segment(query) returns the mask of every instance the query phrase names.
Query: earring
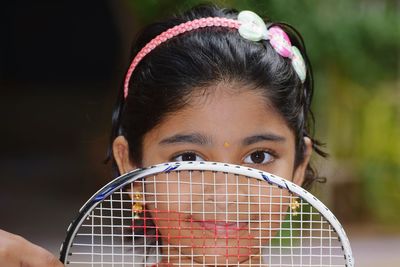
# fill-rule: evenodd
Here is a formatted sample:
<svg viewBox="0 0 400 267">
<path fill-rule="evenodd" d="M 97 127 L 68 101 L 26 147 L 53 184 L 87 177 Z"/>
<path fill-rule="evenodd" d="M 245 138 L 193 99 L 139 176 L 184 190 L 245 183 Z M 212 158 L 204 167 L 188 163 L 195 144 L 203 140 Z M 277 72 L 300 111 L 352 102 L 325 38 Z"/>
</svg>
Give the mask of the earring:
<svg viewBox="0 0 400 267">
<path fill-rule="evenodd" d="M 292 210 L 292 215 L 294 216 L 298 215 L 297 209 L 300 207 L 300 203 L 299 203 L 297 198 L 290 204 L 291 212 Z"/>
<path fill-rule="evenodd" d="M 133 214 L 133 218 L 135 219 L 139 219 L 140 217 L 139 213 L 143 212 L 143 206 L 142 202 L 141 202 L 143 198 L 140 192 L 135 192 L 133 197 L 135 201 L 135 202 L 132 207 Z"/>
</svg>

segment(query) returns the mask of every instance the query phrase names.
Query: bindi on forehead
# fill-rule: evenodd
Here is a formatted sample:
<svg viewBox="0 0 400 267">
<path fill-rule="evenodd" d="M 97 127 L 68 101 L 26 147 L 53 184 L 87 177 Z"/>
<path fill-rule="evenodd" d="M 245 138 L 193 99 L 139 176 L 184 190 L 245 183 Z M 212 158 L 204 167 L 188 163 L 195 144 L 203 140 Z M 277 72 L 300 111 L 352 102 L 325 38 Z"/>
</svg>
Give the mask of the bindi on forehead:
<svg viewBox="0 0 400 267">
<path fill-rule="evenodd" d="M 226 141 L 225 141 L 223 145 L 225 148 L 229 148 L 230 147 L 230 143 Z"/>
</svg>

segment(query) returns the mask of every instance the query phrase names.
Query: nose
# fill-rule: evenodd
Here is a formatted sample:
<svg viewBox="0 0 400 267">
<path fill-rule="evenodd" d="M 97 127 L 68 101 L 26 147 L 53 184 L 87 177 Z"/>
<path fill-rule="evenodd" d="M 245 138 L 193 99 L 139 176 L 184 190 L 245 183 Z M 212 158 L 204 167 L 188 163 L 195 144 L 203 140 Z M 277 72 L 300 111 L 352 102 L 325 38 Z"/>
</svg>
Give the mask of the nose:
<svg viewBox="0 0 400 267">
<path fill-rule="evenodd" d="M 204 189 L 203 193 L 205 202 L 210 205 L 209 209 L 218 212 L 223 212 L 232 211 L 234 208 L 236 211 L 238 203 L 243 203 L 246 197 L 247 193 L 244 187 L 244 183 L 240 177 L 236 175 L 232 174 L 224 173 L 219 173 L 213 172 L 204 179 Z"/>
</svg>

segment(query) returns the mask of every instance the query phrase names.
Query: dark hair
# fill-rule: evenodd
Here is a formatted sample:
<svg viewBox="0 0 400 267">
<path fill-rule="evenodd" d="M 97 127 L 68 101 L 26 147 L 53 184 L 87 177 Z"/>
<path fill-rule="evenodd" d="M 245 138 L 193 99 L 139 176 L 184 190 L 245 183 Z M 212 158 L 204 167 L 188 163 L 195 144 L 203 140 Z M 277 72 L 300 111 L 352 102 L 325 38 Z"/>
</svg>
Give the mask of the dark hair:
<svg viewBox="0 0 400 267">
<path fill-rule="evenodd" d="M 141 165 L 143 139 L 145 134 L 155 127 L 167 115 L 184 107 L 190 100 L 193 95 L 204 94 L 208 87 L 222 82 L 244 84 L 247 88 L 261 92 L 284 118 L 296 137 L 296 149 L 295 166 L 303 160 L 305 146 L 303 136 L 309 136 L 313 142 L 313 148 L 318 154 L 325 156 L 324 152 L 319 149 L 320 143 L 312 137 L 312 131 L 314 120 L 310 107 L 313 91 L 313 77 L 310 63 L 307 56 L 302 38 L 294 28 L 284 23 L 275 23 L 267 21 L 267 26 L 278 25 L 288 34 L 293 45 L 299 48 L 305 60 L 307 68 L 306 81 L 302 83 L 293 68 L 290 59 L 281 57 L 271 46 L 268 41 L 255 42 L 244 39 L 239 35 L 237 30 L 220 27 L 208 27 L 194 30 L 173 38 L 158 46 L 143 59 L 136 68 L 130 80 L 128 97 L 124 100 L 122 88 L 119 94 L 113 117 L 113 128 L 111 138 L 111 142 L 119 135 L 123 135 L 128 140 L 130 159 L 139 166 Z M 132 58 L 153 38 L 164 31 L 186 21 L 207 17 L 222 17 L 236 19 L 238 12 L 233 9 L 222 9 L 212 5 L 200 5 L 178 16 L 150 25 L 140 33 L 133 48 Z M 308 187 L 317 177 L 313 168 L 309 164 L 303 186 Z"/>
</svg>

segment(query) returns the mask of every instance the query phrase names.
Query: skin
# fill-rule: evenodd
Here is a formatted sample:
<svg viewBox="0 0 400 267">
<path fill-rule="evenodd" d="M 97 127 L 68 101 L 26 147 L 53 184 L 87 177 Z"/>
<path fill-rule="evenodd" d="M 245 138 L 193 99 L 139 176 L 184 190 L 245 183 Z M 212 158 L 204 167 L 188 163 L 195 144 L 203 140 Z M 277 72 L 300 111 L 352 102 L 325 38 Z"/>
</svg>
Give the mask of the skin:
<svg viewBox="0 0 400 267">
<path fill-rule="evenodd" d="M 0 266 L 15 267 L 60 267 L 64 266 L 56 257 L 49 252 L 42 248 L 36 245 L 31 243 L 25 239 L 19 236 L 0 230 Z"/>
<path fill-rule="evenodd" d="M 262 97 L 253 91 L 230 88 L 226 85 L 220 85 L 210 90 L 212 94 L 194 98 L 188 106 L 164 119 L 160 124 L 145 135 L 143 144 L 144 150 L 142 165 L 147 166 L 168 161 L 201 160 L 225 162 L 257 168 L 286 178 L 299 185 L 303 183 L 305 170 L 311 154 L 311 140 L 305 137 L 306 148 L 303 162 L 295 167 L 295 136 L 286 124 L 284 118 Z M 271 213 L 269 205 L 253 205 L 241 207 L 225 203 L 260 202 L 260 199 L 245 199 L 245 195 L 258 193 L 244 188 L 221 184 L 211 187 L 206 185 L 225 180 L 222 178 L 204 177 L 205 186 L 180 183 L 176 180 L 171 182 L 176 177 L 170 176 L 168 186 L 166 179 L 161 177 L 146 185 L 143 189 L 141 184 L 137 184 L 135 190 L 140 192 L 144 190 L 150 194 L 144 201 L 153 218 L 158 218 L 156 223 L 163 240 L 163 244 L 184 245 L 193 248 L 181 250 L 182 257 L 165 259 L 170 264 L 196 262 L 200 264 L 227 264 L 234 265 L 239 263 L 243 266 L 260 263 L 259 251 L 246 248 L 258 245 L 255 237 L 264 235 L 263 244 L 269 242 L 267 237 L 275 234 L 267 231 L 259 232 L 252 229 L 262 222 L 262 228 L 272 227 L 269 222 L 280 218 L 257 215 L 246 221 L 234 213 L 239 209 L 239 214 L 260 210 L 262 215 Z M 114 156 L 121 174 L 139 167 L 130 160 L 127 140 L 120 135 L 113 143 Z M 193 253 L 197 255 L 217 254 L 221 257 L 185 257 Z M 232 198 L 226 192 L 238 192 L 241 198 Z M 208 210 L 207 218 L 201 216 L 203 210 Z M 241 257 L 230 257 L 225 255 L 241 254 Z M 197 202 L 206 203 L 202 205 L 189 205 Z M 283 211 L 290 205 L 284 202 Z M 186 236 L 186 239 L 173 238 L 177 236 Z M 158 194 L 156 199 L 152 194 L 155 190 Z M 245 249 L 237 249 L 238 243 Z M 178 192 L 187 193 L 178 197 Z M 159 192 L 164 192 L 163 197 Z M 276 191 L 272 195 L 280 193 Z M 193 196 L 189 197 L 189 191 Z M 257 222 L 256 226 L 251 224 Z"/>
</svg>

